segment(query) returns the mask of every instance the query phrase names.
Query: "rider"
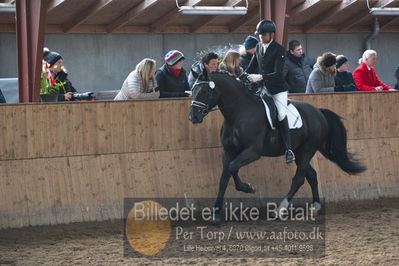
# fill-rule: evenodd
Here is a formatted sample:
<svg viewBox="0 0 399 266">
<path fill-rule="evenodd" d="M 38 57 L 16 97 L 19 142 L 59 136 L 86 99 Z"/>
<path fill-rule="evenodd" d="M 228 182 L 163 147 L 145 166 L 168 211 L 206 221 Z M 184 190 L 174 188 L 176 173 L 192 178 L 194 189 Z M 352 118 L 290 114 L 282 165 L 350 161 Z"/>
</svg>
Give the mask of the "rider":
<svg viewBox="0 0 399 266">
<path fill-rule="evenodd" d="M 295 156 L 291 148 L 291 142 L 287 116 L 287 103 L 288 91 L 284 84 L 283 71 L 285 60 L 285 48 L 279 44 L 274 40 L 276 27 L 273 21 L 267 20 L 262 20 L 257 25 L 255 34 L 258 35 L 261 41 L 257 44 L 255 53 L 246 71 L 248 73 L 259 73 L 246 76 L 250 82 L 261 82 L 262 86 L 262 95 L 265 95 L 267 89 L 273 99 L 278 111 L 278 120 L 277 127 L 285 149 L 286 162 L 289 163 L 295 160 Z"/>
</svg>

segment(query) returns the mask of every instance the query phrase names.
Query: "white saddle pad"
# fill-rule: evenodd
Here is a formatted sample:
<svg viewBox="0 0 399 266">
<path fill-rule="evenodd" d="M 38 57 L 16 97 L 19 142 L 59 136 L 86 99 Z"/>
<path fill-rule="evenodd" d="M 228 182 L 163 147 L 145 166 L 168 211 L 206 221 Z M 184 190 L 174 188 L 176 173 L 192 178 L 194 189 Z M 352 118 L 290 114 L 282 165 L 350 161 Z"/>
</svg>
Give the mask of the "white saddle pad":
<svg viewBox="0 0 399 266">
<path fill-rule="evenodd" d="M 301 128 L 303 124 L 302 119 L 297 109 L 293 104 L 289 103 L 287 107 L 288 108 L 287 113 L 288 120 L 289 126 L 290 129 L 294 129 Z M 275 127 L 273 124 L 269 107 L 263 99 L 262 97 L 262 101 L 264 105 L 266 113 L 267 118 L 272 129 L 273 129 L 274 131 Z"/>
</svg>

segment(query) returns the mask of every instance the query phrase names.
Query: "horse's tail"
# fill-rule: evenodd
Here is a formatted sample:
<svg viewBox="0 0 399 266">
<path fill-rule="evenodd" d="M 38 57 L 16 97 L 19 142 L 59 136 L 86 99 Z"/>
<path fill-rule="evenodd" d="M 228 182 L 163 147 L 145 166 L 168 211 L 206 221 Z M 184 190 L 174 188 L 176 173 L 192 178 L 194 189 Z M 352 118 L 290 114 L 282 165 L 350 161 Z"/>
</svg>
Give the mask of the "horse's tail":
<svg viewBox="0 0 399 266">
<path fill-rule="evenodd" d="M 319 108 L 323 114 L 327 121 L 329 126 L 328 136 L 326 141 L 320 151 L 326 158 L 334 162 L 344 171 L 350 174 L 357 174 L 365 171 L 367 168 L 354 158 L 354 154 L 349 153 L 347 150 L 347 138 L 346 129 L 339 116 L 331 110 Z"/>
</svg>

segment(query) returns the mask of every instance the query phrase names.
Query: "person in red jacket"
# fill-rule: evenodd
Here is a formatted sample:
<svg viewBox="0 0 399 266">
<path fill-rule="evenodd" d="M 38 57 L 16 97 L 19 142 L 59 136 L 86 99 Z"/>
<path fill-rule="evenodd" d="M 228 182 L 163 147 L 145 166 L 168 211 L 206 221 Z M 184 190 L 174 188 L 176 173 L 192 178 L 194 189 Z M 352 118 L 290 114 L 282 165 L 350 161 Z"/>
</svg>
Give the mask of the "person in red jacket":
<svg viewBox="0 0 399 266">
<path fill-rule="evenodd" d="M 378 77 L 375 71 L 374 66 L 377 59 L 377 55 L 376 51 L 372 50 L 366 50 L 363 54 L 361 61 L 359 66 L 354 70 L 353 75 L 358 91 L 374 91 L 389 90 L 393 90 L 391 87 L 383 83 Z"/>
</svg>

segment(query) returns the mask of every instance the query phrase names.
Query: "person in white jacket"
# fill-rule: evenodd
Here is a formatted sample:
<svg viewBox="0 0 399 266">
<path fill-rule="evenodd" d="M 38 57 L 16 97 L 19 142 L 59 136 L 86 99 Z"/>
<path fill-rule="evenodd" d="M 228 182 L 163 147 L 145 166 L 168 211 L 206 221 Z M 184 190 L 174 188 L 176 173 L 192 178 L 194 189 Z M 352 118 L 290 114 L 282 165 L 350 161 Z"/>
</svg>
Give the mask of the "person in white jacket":
<svg viewBox="0 0 399 266">
<path fill-rule="evenodd" d="M 155 98 L 159 98 L 159 92 L 157 89 L 157 84 L 154 76 L 156 69 L 156 61 L 149 58 L 145 58 L 139 63 L 137 65 L 134 71 L 131 72 L 124 81 L 121 89 L 114 99 L 115 100 L 141 99 Z"/>
</svg>

